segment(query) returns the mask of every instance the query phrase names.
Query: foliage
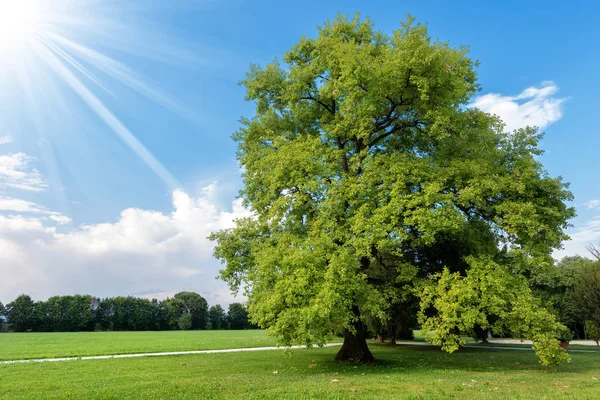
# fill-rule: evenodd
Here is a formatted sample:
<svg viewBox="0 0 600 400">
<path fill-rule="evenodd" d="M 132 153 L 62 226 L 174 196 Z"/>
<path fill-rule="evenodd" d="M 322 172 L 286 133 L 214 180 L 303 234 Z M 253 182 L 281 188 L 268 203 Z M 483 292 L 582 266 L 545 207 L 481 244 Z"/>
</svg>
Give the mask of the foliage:
<svg viewBox="0 0 600 400">
<path fill-rule="evenodd" d="M 178 292 L 172 299 L 172 305 L 179 309 L 179 313 L 184 315 L 188 313 L 191 317 L 191 325 L 189 329 L 206 329 L 208 320 L 208 305 L 205 299 L 197 293 L 191 292 Z"/>
<path fill-rule="evenodd" d="M 7 330 L 6 315 L 6 309 L 2 302 L 0 302 L 0 332 Z"/>
<path fill-rule="evenodd" d="M 101 329 L 108 330 L 126 331 L 131 330 L 153 330 L 166 329 L 167 325 L 165 312 L 162 304 L 155 300 L 151 300 L 129 296 L 125 297 L 119 296 L 120 297 L 107 298 L 100 301 L 95 312 L 97 324 Z"/>
<path fill-rule="evenodd" d="M 94 329 L 92 304 L 92 297 L 88 295 L 77 295 L 73 296 L 56 296 L 50 297 L 46 302 L 36 302 L 36 311 L 37 323 L 34 330 L 39 331 L 88 331 Z"/>
<path fill-rule="evenodd" d="M 208 312 L 208 316 L 210 323 L 212 331 L 213 330 L 225 329 L 227 324 L 227 316 L 223 308 L 219 305 L 211 306 Z"/>
<path fill-rule="evenodd" d="M 593 340 L 597 343 L 596 344 L 600 346 L 600 325 L 595 322 L 591 320 L 587 320 L 585 324 L 586 332 L 589 339 Z"/>
<path fill-rule="evenodd" d="M 591 321 L 597 325 L 600 325 L 600 260 L 599 260 L 583 268 L 578 275 L 574 287 L 574 299 L 577 307 L 585 321 Z"/>
<path fill-rule="evenodd" d="M 571 362 L 571 357 L 563 348 L 557 345 L 556 339 L 553 335 L 546 333 L 538 334 L 533 336 L 533 347 L 542 365 L 547 366 L 555 366 Z"/>
<path fill-rule="evenodd" d="M 35 305 L 30 296 L 24 294 L 19 296 L 13 301 L 7 304 L 6 309 L 6 313 L 11 329 L 17 332 L 23 332 L 34 329 L 36 324 Z"/>
<path fill-rule="evenodd" d="M 426 275 L 440 272 L 444 267 L 463 274 L 469 267 L 464 257 L 497 254 L 502 246 L 514 261 L 510 264 L 523 273 L 552 264 L 551 252 L 567 237 L 564 230 L 575 211 L 564 204 L 573 197 L 561 179 L 548 176 L 537 159 L 542 152 L 538 146 L 541 135 L 529 127 L 508 133 L 498 118 L 466 106 L 478 89 L 474 63 L 464 48 L 456 49 L 445 43 L 431 40 L 425 27 L 410 19 L 390 36 L 374 30 L 371 21 L 341 16 L 321 27 L 317 38 L 302 38 L 283 58 L 264 67 L 252 66 L 244 82 L 248 99 L 256 103 L 256 116 L 242 121 L 242 127 L 234 134 L 239 162 L 244 170 L 243 203 L 252 209 L 254 217 L 237 221 L 235 228 L 212 234 L 211 238 L 216 241 L 215 254 L 225 265 L 220 276 L 234 289 L 246 292 L 251 319 L 280 337 L 284 343 L 322 344 L 335 332 L 364 342 L 366 319 L 388 320 L 390 307 L 412 293 Z"/>
<path fill-rule="evenodd" d="M 477 258 L 471 257 L 466 260 L 471 266 L 464 277 L 457 273 L 451 273 L 447 268 L 440 273 L 432 276 L 429 282 L 423 285 L 421 293 L 421 309 L 419 318 L 423 330 L 434 332 L 428 339 L 432 343 L 441 345 L 444 350 L 451 352 L 455 351 L 465 343 L 463 336 L 470 334 L 476 326 L 485 330 L 489 329 L 496 334 L 534 340 L 536 353 L 543 365 L 553 365 L 558 362 L 569 362 L 569 355 L 560 353 L 559 340 L 567 328 L 556 321 L 554 315 L 542 308 L 534 297 L 524 277 L 510 273 L 506 268 L 489 258 Z"/>
<path fill-rule="evenodd" d="M 569 327 L 572 331 L 577 332 L 579 337 L 583 337 L 583 324 L 585 319 L 575 301 L 574 294 L 575 283 L 578 276 L 586 267 L 593 264 L 593 261 L 577 255 L 563 258 L 552 267 L 538 270 L 534 275 L 530 277 L 530 281 L 534 294 L 541 299 L 543 306 L 555 314 L 561 323 Z"/>
<path fill-rule="evenodd" d="M 248 317 L 248 313 L 245 306 L 241 303 L 231 303 L 228 308 L 227 317 L 227 321 L 229 324 L 229 328 L 234 330 L 249 329 L 250 325 Z"/>
<path fill-rule="evenodd" d="M 179 329 L 183 326 L 187 329 L 206 329 L 208 318 L 208 305 L 205 299 L 197 293 L 189 292 L 180 292 L 173 297 L 161 301 L 130 296 L 126 297 L 121 296 L 101 299 L 87 295 L 61 296 L 54 296 L 45 301 L 34 302 L 29 296 L 23 295 L 8 304 L 4 313 L 10 330 L 19 332 L 28 331 L 51 332 L 70 332 L 102 330 L 133 331 Z M 188 327 L 188 320 L 192 323 Z"/>
<path fill-rule="evenodd" d="M 193 318 L 191 314 L 187 313 L 181 315 L 178 321 L 178 325 L 179 329 L 184 330 L 189 330 L 192 328 L 193 322 Z"/>
<path fill-rule="evenodd" d="M 557 333 L 556 338 L 561 342 L 569 342 L 572 340 L 574 336 L 572 331 L 567 327 L 563 326 L 558 330 L 558 335 Z"/>
</svg>

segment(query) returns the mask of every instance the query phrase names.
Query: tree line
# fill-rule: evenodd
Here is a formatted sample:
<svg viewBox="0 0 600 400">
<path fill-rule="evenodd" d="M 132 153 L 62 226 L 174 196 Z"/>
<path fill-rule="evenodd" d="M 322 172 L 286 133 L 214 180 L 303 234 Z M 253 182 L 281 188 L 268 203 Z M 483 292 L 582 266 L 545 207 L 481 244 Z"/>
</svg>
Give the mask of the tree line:
<svg viewBox="0 0 600 400">
<path fill-rule="evenodd" d="M 241 303 L 231 303 L 226 312 L 220 304 L 209 307 L 206 300 L 196 292 L 181 292 L 164 300 L 140 298 L 131 296 L 124 296 L 101 298 L 85 295 L 54 296 L 45 301 L 35 301 L 28 295 L 21 295 L 11 302 L 5 305 L 0 302 L 0 328 L 4 331 L 27 332 L 25 331 L 42 332 L 112 331 L 122 331 L 232 329 L 236 330 L 256 328 L 249 321 L 245 305 Z"/>
<path fill-rule="evenodd" d="M 555 268 L 543 273 L 537 274 L 530 279 L 532 288 L 535 293 L 545 307 L 556 315 L 559 321 L 569 329 L 562 338 L 567 341 L 574 337 L 591 339 L 600 345 L 600 254 L 594 246 L 590 246 L 589 251 L 597 260 L 592 260 L 578 255 L 565 257 L 555 264 Z"/>
<path fill-rule="evenodd" d="M 592 339 L 600 346 L 600 251 L 591 245 L 590 252 L 597 260 L 593 260 L 578 255 L 565 257 L 555 263 L 552 267 L 543 269 L 529 277 L 529 284 L 535 301 L 555 316 L 557 320 L 567 328 L 560 331 L 560 340 L 567 341 L 574 339 Z M 420 300 L 417 296 L 410 296 L 389 306 L 386 312 L 386 318 L 384 322 L 376 318 L 367 319 L 367 325 L 372 336 L 377 336 L 380 341 L 387 340 L 394 344 L 397 339 L 413 339 L 413 329 L 422 328 L 416 316 Z M 484 329 L 476 324 L 470 332 L 463 332 L 471 335 L 476 340 L 486 342 L 491 333 L 491 329 Z M 439 295 L 438 300 L 449 303 L 458 300 L 449 296 Z M 485 317 L 495 322 L 497 316 L 490 313 Z M 463 287 L 462 296 L 469 296 L 469 291 Z M 507 331 L 504 336 L 510 337 L 511 332 Z M 477 301 L 484 302 L 480 297 Z"/>
</svg>

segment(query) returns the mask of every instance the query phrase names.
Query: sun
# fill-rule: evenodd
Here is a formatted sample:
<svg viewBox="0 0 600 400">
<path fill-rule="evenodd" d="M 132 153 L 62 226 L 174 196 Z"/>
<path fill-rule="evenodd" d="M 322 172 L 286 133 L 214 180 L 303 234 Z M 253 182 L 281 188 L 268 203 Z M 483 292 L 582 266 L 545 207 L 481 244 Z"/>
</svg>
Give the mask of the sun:
<svg viewBox="0 0 600 400">
<path fill-rule="evenodd" d="M 42 21 L 41 17 L 40 2 L 37 0 L 0 0 L 0 48 L 5 50 L 22 46 L 30 39 L 34 37 L 39 28 Z"/>
<path fill-rule="evenodd" d="M 21 35 L 35 32 L 39 23 L 40 13 L 39 1 L 23 0 L 0 0 L 0 34 L 2 34 L 2 40 L 11 40 L 11 35 Z"/>
<path fill-rule="evenodd" d="M 146 76 L 120 60 L 119 56 L 125 56 L 127 60 L 147 66 L 149 62 L 159 62 L 171 65 L 189 65 L 200 61 L 195 52 L 179 46 L 176 39 L 152 20 L 156 2 L 147 0 L 0 0 L 0 133 L 8 123 L 16 127 L 32 125 L 25 130 L 42 136 L 62 133 L 62 120 L 66 124 L 82 123 L 96 126 L 98 119 L 104 123 L 104 128 L 118 137 L 170 187 L 177 188 L 183 186 L 136 137 L 109 107 L 113 99 L 119 99 L 115 91 L 134 92 L 186 118 L 196 119 L 194 111 L 148 81 Z M 50 165 L 56 165 L 52 151 L 48 151 Z M 165 0 L 165 6 L 181 2 Z"/>
</svg>

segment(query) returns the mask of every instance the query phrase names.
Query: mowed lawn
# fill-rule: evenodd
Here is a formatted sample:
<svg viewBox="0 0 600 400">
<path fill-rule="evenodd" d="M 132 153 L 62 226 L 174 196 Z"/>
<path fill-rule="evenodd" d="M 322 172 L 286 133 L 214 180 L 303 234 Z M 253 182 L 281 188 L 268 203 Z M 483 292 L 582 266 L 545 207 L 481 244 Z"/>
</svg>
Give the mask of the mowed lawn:
<svg viewBox="0 0 600 400">
<path fill-rule="evenodd" d="M 373 344 L 372 349 L 378 361 L 375 365 L 356 365 L 332 361 L 337 348 L 283 351 L 273 351 L 79 361 L 0 365 L 0 398 L 13 399 L 37 398 L 160 399 L 182 398 L 199 399 L 327 399 L 365 398 L 373 399 L 600 399 L 600 354 L 574 353 L 572 364 L 555 369 L 541 367 L 532 351 L 465 349 L 451 355 L 432 347 L 402 346 L 393 347 Z"/>
<path fill-rule="evenodd" d="M 273 346 L 277 344 L 277 340 L 267 335 L 266 331 L 260 330 L 245 330 L 243 331 L 169 331 L 147 332 L 100 332 L 52 333 L 6 333 L 0 334 L 0 361 L 7 360 L 79 356 L 179 351 L 222 349 Z"/>
</svg>

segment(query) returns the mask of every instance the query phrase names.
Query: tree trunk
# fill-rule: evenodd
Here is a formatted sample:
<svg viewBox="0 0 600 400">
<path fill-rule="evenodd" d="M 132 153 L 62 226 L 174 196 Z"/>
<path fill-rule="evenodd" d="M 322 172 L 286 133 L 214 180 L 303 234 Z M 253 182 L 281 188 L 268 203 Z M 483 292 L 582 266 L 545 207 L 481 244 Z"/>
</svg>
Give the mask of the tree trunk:
<svg viewBox="0 0 600 400">
<path fill-rule="evenodd" d="M 396 322 L 393 320 L 389 321 L 388 322 L 388 329 L 389 341 L 389 345 L 394 346 L 396 345 L 397 330 L 396 329 Z"/>
<path fill-rule="evenodd" d="M 335 361 L 348 361 L 364 363 L 372 363 L 376 361 L 369 349 L 364 334 L 355 334 L 347 333 L 344 337 L 343 345 L 335 357 Z"/>
<path fill-rule="evenodd" d="M 337 361 L 348 361 L 364 363 L 371 363 L 375 362 L 375 359 L 370 351 L 366 341 L 367 337 L 367 330 L 364 324 L 359 320 L 354 323 L 355 333 L 346 332 L 344 336 L 344 341 L 341 348 L 334 358 Z M 357 314 L 358 309 L 355 307 L 355 314 Z"/>
</svg>

